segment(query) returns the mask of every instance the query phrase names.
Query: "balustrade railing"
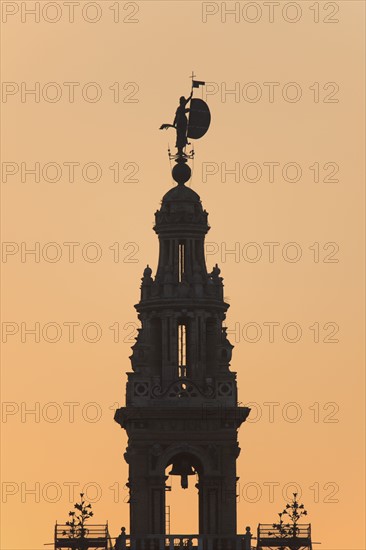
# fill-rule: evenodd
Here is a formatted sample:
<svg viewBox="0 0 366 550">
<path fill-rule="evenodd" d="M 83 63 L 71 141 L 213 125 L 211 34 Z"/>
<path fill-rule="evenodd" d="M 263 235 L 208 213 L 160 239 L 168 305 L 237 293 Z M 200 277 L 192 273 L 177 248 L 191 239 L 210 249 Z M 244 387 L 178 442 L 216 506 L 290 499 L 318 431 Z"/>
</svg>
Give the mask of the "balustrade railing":
<svg viewBox="0 0 366 550">
<path fill-rule="evenodd" d="M 55 529 L 55 550 L 67 549 L 76 550 L 89 550 L 98 548 L 108 550 L 227 550 L 253 550 L 251 543 L 252 535 L 248 532 L 243 535 L 218 535 L 178 534 L 154 534 L 132 535 L 126 534 L 124 528 L 118 537 L 114 538 L 109 535 L 107 525 L 89 525 L 82 537 L 77 532 L 71 532 L 70 526 L 56 524 Z"/>
<path fill-rule="evenodd" d="M 124 535 L 117 538 L 115 549 L 118 550 L 175 550 L 179 549 L 184 550 L 253 550 L 250 541 L 251 537 L 247 535 L 221 535 L 194 535 L 173 534 L 169 535 Z"/>
</svg>

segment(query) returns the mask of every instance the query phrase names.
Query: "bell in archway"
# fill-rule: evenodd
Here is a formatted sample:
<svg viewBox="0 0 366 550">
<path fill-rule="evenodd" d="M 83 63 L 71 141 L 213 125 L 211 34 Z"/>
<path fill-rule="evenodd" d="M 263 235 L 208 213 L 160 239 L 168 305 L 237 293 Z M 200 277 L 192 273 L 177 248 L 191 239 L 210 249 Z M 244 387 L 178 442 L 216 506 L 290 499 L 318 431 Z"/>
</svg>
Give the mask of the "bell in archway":
<svg viewBox="0 0 366 550">
<path fill-rule="evenodd" d="M 173 464 L 172 469 L 169 473 L 169 475 L 177 475 L 181 476 L 181 485 L 183 489 L 188 488 L 188 475 L 195 475 L 195 471 L 192 467 L 189 462 L 186 458 L 178 457 Z"/>
</svg>

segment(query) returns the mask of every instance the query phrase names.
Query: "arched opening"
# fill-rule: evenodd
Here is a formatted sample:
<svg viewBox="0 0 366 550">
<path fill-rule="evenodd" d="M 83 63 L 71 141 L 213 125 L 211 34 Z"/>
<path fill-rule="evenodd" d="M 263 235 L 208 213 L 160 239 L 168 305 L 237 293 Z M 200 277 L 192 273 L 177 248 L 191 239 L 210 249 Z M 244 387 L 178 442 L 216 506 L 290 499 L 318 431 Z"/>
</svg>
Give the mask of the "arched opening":
<svg viewBox="0 0 366 550">
<path fill-rule="evenodd" d="M 187 373 L 187 335 L 186 324 L 182 322 L 178 322 L 178 370 L 180 378 L 186 377 Z"/>
<path fill-rule="evenodd" d="M 185 272 L 185 264 L 186 260 L 185 255 L 185 241 L 180 241 L 178 244 L 178 281 L 181 282 L 183 281 Z"/>
<path fill-rule="evenodd" d="M 192 367 L 194 363 L 194 335 L 192 329 L 192 320 L 185 317 L 180 317 L 177 321 L 177 340 L 178 346 L 177 350 L 178 372 L 178 378 L 190 378 L 194 375 Z"/>
<path fill-rule="evenodd" d="M 169 461 L 166 467 L 165 473 L 168 477 L 166 484 L 166 533 L 175 534 L 199 534 L 199 503 L 198 490 L 196 486 L 200 473 L 202 473 L 202 466 L 199 460 L 193 454 L 181 452 L 172 457 Z"/>
</svg>

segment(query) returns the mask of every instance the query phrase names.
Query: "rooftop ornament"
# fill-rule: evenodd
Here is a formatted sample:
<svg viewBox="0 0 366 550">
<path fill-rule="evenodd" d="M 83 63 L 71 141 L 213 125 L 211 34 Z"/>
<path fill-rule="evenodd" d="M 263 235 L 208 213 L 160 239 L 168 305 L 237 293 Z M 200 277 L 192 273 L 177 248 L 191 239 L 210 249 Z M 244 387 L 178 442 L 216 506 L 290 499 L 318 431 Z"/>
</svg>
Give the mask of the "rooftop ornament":
<svg viewBox="0 0 366 550">
<path fill-rule="evenodd" d="M 298 523 L 302 516 L 306 516 L 307 512 L 304 507 L 304 504 L 300 504 L 297 500 L 297 493 L 293 493 L 293 499 L 290 503 L 286 504 L 285 509 L 280 513 L 278 515 L 280 519 L 279 523 L 274 523 L 272 528 L 277 529 L 275 533 L 270 532 L 267 534 L 276 536 L 279 534 L 284 537 L 297 537 L 300 531 Z M 283 516 L 285 516 L 287 515 L 291 523 L 285 523 L 283 520 Z"/>
<path fill-rule="evenodd" d="M 108 530 L 108 523 L 104 524 L 91 524 L 87 522 L 93 517 L 92 505 L 84 500 L 84 493 L 80 493 L 80 501 L 74 504 L 75 511 L 69 511 L 69 520 L 64 524 L 56 524 L 54 536 L 54 550 L 89 550 L 94 549 L 111 550 L 112 546 L 112 542 Z"/>
<path fill-rule="evenodd" d="M 176 130 L 176 146 L 177 152 L 173 155 L 168 148 L 169 159 L 176 161 L 172 171 L 173 178 L 179 185 L 183 185 L 191 178 L 191 169 L 187 163 L 188 160 L 194 158 L 194 150 L 186 152 L 187 145 L 191 145 L 190 139 L 199 139 L 205 135 L 210 125 L 211 119 L 211 115 L 208 105 L 201 99 L 197 98 L 193 98 L 193 91 L 206 83 L 202 81 L 194 80 L 195 75 L 192 72 L 192 85 L 190 97 L 181 96 L 179 100 L 179 105 L 176 111 L 173 124 L 165 123 L 161 125 L 160 129 L 165 130 L 172 127 Z M 187 112 L 189 114 L 187 119 Z"/>
</svg>

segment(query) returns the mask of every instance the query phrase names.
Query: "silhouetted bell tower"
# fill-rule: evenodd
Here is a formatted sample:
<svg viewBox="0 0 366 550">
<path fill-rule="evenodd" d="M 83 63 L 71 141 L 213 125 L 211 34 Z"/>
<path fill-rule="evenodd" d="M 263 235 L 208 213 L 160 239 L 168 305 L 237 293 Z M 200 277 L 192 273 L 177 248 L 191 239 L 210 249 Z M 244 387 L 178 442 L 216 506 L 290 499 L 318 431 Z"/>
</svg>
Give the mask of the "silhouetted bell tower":
<svg viewBox="0 0 366 550">
<path fill-rule="evenodd" d="M 232 348 L 223 325 L 228 307 L 223 298 L 223 281 L 217 264 L 209 273 L 205 265 L 204 238 L 209 229 L 207 212 L 203 208 L 198 194 L 186 186 L 189 156 L 178 150 L 172 175 L 178 184 L 164 195 L 160 209 L 156 211 L 154 229 L 159 238 L 159 260 L 155 278 L 149 265 L 144 269 L 141 286 L 141 298 L 136 307 L 141 324 L 131 355 L 132 371 L 127 375 L 126 406 L 116 411 L 115 419 L 128 433 L 128 446 L 124 456 L 129 466 L 130 516 L 130 535 L 165 534 L 165 500 L 167 473 L 180 476 L 182 488 L 187 487 L 192 474 L 197 473 L 199 481 L 196 485 L 199 499 L 199 534 L 236 535 L 236 460 L 240 451 L 237 439 L 238 429 L 249 413 L 248 408 L 238 406 L 236 374 L 230 371 Z"/>
</svg>

